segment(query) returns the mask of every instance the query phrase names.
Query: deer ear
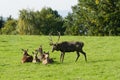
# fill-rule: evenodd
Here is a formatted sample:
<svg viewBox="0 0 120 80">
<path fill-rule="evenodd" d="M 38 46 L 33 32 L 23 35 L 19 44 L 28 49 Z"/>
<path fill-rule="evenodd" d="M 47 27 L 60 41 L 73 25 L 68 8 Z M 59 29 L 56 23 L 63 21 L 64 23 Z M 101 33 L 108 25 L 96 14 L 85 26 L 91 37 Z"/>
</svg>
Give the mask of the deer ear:
<svg viewBox="0 0 120 80">
<path fill-rule="evenodd" d="M 47 53 L 49 54 L 49 50 Z"/>
<path fill-rule="evenodd" d="M 47 52 L 44 51 L 43 53 L 45 54 Z"/>
<path fill-rule="evenodd" d="M 49 56 L 49 51 L 47 53 Z"/>
<path fill-rule="evenodd" d="M 35 51 L 36 52 L 38 52 L 37 48 Z"/>
<path fill-rule="evenodd" d="M 55 46 L 57 46 L 57 42 L 56 44 L 52 44 Z"/>
<path fill-rule="evenodd" d="M 34 54 L 34 52 L 31 53 Z"/>
<path fill-rule="evenodd" d="M 42 45 L 40 45 L 40 48 L 42 48 Z"/>
<path fill-rule="evenodd" d="M 36 55 L 38 55 L 38 52 L 36 52 Z"/>
<path fill-rule="evenodd" d="M 53 43 L 49 43 L 50 46 L 55 45 Z"/>
<path fill-rule="evenodd" d="M 29 49 L 25 50 L 28 51 L 28 50 Z"/>
<path fill-rule="evenodd" d="M 24 51 L 24 49 L 20 49 L 23 51 Z"/>
</svg>

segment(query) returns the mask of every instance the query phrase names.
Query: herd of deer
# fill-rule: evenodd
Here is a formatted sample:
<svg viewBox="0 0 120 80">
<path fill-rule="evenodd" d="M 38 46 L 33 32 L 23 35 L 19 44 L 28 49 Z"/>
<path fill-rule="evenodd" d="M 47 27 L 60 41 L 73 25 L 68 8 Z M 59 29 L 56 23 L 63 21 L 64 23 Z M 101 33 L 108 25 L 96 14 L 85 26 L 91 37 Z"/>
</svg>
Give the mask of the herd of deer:
<svg viewBox="0 0 120 80">
<path fill-rule="evenodd" d="M 53 48 L 52 47 L 52 51 L 53 53 L 56 49 L 56 51 L 60 51 L 61 53 L 60 58 L 60 62 L 63 62 L 64 58 L 65 52 L 72 52 L 76 51 L 77 55 L 77 57 L 75 61 L 76 62 L 80 56 L 80 52 L 84 55 L 85 59 L 86 63 L 87 62 L 87 58 L 86 54 L 83 50 L 82 47 L 83 49 L 84 43 L 82 42 L 77 42 L 79 41 L 75 42 L 72 42 L 64 41 L 60 43 L 58 43 L 59 39 L 60 39 L 60 33 L 58 32 L 59 35 L 58 40 L 56 43 L 53 43 L 53 41 L 50 33 L 50 37 L 49 40 L 51 41 L 50 44 Z M 39 63 L 37 62 L 42 62 L 44 64 L 53 63 L 54 62 L 53 58 L 50 58 L 49 56 L 49 52 L 47 52 L 43 51 L 42 46 L 40 46 L 39 49 L 35 50 L 36 51 L 31 53 L 33 53 L 33 56 L 29 55 L 28 52 L 28 48 L 27 50 L 23 49 L 22 50 L 23 52 L 22 63 L 28 62 Z"/>
<path fill-rule="evenodd" d="M 44 64 L 53 63 L 55 61 L 53 59 L 49 57 L 49 52 L 43 52 L 42 46 L 40 46 L 40 48 L 36 50 L 34 51 L 36 52 L 32 52 L 33 54 L 33 56 L 28 54 L 28 48 L 27 50 L 23 49 L 22 50 L 23 52 L 22 63 L 29 62 L 37 63 L 42 62 Z M 37 54 L 40 53 L 39 55 Z"/>
</svg>

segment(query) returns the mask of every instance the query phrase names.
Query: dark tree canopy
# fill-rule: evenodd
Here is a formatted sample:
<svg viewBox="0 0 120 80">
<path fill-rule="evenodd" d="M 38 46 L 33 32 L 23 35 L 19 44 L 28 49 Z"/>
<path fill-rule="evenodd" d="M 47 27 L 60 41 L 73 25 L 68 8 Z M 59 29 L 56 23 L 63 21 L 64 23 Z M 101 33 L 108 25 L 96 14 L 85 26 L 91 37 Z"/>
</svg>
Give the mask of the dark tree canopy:
<svg viewBox="0 0 120 80">
<path fill-rule="evenodd" d="M 23 9 L 19 11 L 19 18 L 16 20 L 11 17 L 13 16 L 9 16 L 6 21 L 4 21 L 2 15 L 0 18 L 0 33 L 5 34 L 13 34 L 32 35 L 47 35 L 51 32 L 55 35 L 57 35 L 57 31 L 61 32 L 62 35 L 79 35 L 98 36 L 119 36 L 120 34 L 120 0 L 78 0 L 78 3 L 75 5 L 70 8 L 72 8 L 72 12 L 70 13 L 64 18 L 55 10 L 51 9 L 53 8 L 46 7 L 42 8 L 43 9 L 39 11 L 35 11 L 30 9 Z"/>
<path fill-rule="evenodd" d="M 78 0 L 78 4 L 72 7 L 72 11 L 73 11 L 70 16 L 69 14 L 66 18 L 67 19 L 65 23 L 65 26 L 69 29 L 70 33 L 69 33 L 67 29 L 65 33 L 69 34 L 80 35 L 93 35 L 97 36 L 102 35 L 120 35 L 120 0 Z M 70 26 L 70 23 L 74 23 L 72 24 Z M 70 17 L 71 15 L 71 19 Z M 72 31 L 73 30 L 75 31 Z"/>
<path fill-rule="evenodd" d="M 0 17 L 0 29 L 3 27 L 4 23 L 3 17 L 1 15 Z"/>
</svg>

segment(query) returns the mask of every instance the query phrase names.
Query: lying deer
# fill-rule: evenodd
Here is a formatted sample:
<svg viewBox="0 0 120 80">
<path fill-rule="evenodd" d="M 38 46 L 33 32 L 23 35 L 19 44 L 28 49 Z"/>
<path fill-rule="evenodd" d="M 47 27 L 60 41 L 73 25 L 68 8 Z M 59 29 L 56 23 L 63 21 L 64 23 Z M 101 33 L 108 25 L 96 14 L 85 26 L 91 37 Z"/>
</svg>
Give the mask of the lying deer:
<svg viewBox="0 0 120 80">
<path fill-rule="evenodd" d="M 35 51 L 38 51 L 40 53 L 38 57 L 43 64 L 53 63 L 55 61 L 53 59 L 49 57 L 49 52 L 43 52 L 43 49 L 41 45 L 38 50 Z"/>
<path fill-rule="evenodd" d="M 31 62 L 36 63 L 40 62 L 40 58 L 39 60 L 37 54 L 38 56 L 38 52 L 32 52 L 33 54 L 33 61 Z"/>
<path fill-rule="evenodd" d="M 38 58 L 41 62 L 42 60 L 43 50 L 41 45 L 38 50 L 35 51 L 39 52 Z"/>
<path fill-rule="evenodd" d="M 51 58 L 49 58 L 49 52 L 46 53 L 45 51 L 42 55 L 42 63 L 44 64 L 53 63 L 55 61 Z"/>
<path fill-rule="evenodd" d="M 28 49 L 26 50 L 22 49 L 23 53 L 23 57 L 21 62 L 23 63 L 28 62 L 32 62 L 33 61 L 33 57 L 32 56 L 28 54 Z"/>
<path fill-rule="evenodd" d="M 60 38 L 60 32 L 57 33 L 59 34 L 58 41 L 55 43 L 54 44 L 51 36 L 51 34 L 49 34 L 50 36 L 50 38 L 49 38 L 51 42 L 50 41 L 50 45 L 53 47 L 52 50 L 53 53 L 56 49 L 56 51 L 61 51 L 60 60 L 60 62 L 63 62 L 64 58 L 65 52 L 72 52 L 76 51 L 77 55 L 77 57 L 75 61 L 75 63 L 78 59 L 80 55 L 80 53 L 78 52 L 80 52 L 84 55 L 86 63 L 87 61 L 86 53 L 83 51 L 82 47 L 83 49 L 84 43 L 82 42 L 72 42 L 64 41 L 60 43 L 58 43 L 58 42 Z"/>
</svg>

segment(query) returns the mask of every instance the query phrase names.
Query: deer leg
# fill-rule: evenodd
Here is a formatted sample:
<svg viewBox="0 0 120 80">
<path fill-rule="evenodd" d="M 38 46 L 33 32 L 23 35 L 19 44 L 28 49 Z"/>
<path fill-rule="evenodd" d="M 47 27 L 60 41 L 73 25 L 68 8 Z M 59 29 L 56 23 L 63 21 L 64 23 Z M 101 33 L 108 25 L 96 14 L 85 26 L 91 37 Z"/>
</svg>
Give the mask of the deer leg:
<svg viewBox="0 0 120 80">
<path fill-rule="evenodd" d="M 78 51 L 77 53 L 77 57 L 75 61 L 75 63 L 78 59 L 80 55 Z"/>
<path fill-rule="evenodd" d="M 87 61 L 87 57 L 85 52 L 83 51 L 80 52 L 84 55 L 85 59 L 86 63 Z"/>
<path fill-rule="evenodd" d="M 60 62 L 62 62 L 62 59 L 61 61 L 63 53 L 61 52 L 60 58 Z"/>
<path fill-rule="evenodd" d="M 63 51 L 62 58 L 62 64 L 63 62 L 65 53 Z"/>
</svg>

